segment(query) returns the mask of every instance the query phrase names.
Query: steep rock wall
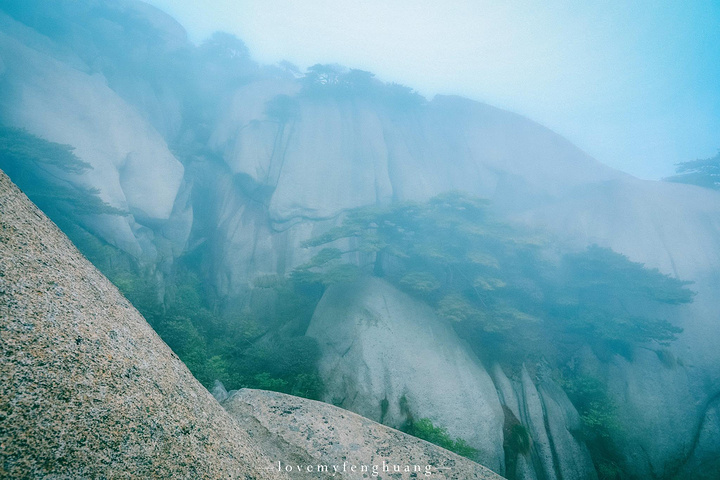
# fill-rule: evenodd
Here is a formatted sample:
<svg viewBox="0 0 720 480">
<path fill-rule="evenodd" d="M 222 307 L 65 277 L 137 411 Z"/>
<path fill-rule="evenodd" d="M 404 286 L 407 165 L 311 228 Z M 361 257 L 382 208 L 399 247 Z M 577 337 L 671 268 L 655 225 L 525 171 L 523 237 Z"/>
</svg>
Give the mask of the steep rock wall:
<svg viewBox="0 0 720 480">
<path fill-rule="evenodd" d="M 51 141 L 73 146 L 75 155 L 92 166 L 80 179 L 67 178 L 84 186 L 98 189 L 101 198 L 111 205 L 129 213 L 125 216 L 108 216 L 86 219 L 90 227 L 106 240 L 133 255 L 150 262 L 156 261 L 155 249 L 148 226 L 154 227 L 170 218 L 183 182 L 184 167 L 170 152 L 163 138 L 142 116 L 108 87 L 106 79 L 100 75 L 90 75 L 41 51 L 27 46 L 9 34 L 15 34 L 32 44 L 26 37 L 35 37 L 38 44 L 44 40 L 36 33 L 27 32 L 3 14 L 6 30 L 0 34 L 0 47 L 4 68 L 1 76 L 0 119 L 4 124 L 25 129 L 29 132 Z M 181 249 L 186 238 L 173 238 Z"/>
<path fill-rule="evenodd" d="M 68 239 L 0 172 L 0 377 L 0 475 L 4 478 L 116 478 L 130 474 L 146 478 L 206 478 L 277 479 L 286 477 L 265 469 L 273 462 L 254 446 L 253 441 L 204 389 L 126 299 L 74 247 Z"/>
<path fill-rule="evenodd" d="M 502 439 L 502 410 L 492 380 L 476 359 L 455 335 L 450 326 L 440 321 L 427 306 L 413 300 L 380 279 L 367 279 L 355 284 L 331 287 L 326 293 L 317 308 L 307 334 L 317 339 L 323 351 L 321 371 L 327 382 L 326 400 L 367 417 L 397 428 L 402 426 L 410 414 L 416 418 L 427 418 L 448 430 L 451 435 L 462 438 L 479 450 L 478 459 L 494 470 L 503 470 Z"/>
<path fill-rule="evenodd" d="M 410 414 L 415 418 L 429 418 L 435 424 L 446 428 L 452 436 L 462 438 L 478 449 L 480 462 L 505 473 L 504 432 L 505 414 L 501 405 L 505 405 L 529 432 L 532 447 L 529 454 L 521 453 L 516 461 L 514 479 L 596 479 L 595 470 L 587 448 L 576 436 L 580 429 L 580 420 L 577 412 L 561 388 L 548 379 L 535 383 L 524 368 L 519 382 L 511 382 L 497 364 L 492 370 L 492 378 L 460 338 L 425 305 L 411 298 L 381 279 L 366 279 L 354 284 L 331 287 L 319 303 L 307 334 L 317 339 L 323 351 L 321 371 L 327 382 L 326 400 L 385 424 L 397 427 L 402 426 Z"/>
</svg>

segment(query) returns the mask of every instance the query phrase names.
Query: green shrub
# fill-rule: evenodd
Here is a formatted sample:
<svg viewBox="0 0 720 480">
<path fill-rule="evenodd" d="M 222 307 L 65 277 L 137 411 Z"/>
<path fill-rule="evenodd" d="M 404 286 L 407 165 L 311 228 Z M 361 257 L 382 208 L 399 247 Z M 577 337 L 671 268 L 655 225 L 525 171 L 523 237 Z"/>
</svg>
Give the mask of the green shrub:
<svg viewBox="0 0 720 480">
<path fill-rule="evenodd" d="M 463 439 L 459 438 L 453 439 L 449 434 L 446 428 L 433 425 L 430 419 L 426 418 L 416 420 L 411 420 L 405 428 L 406 433 L 422 439 L 465 457 L 473 459 L 477 454 L 477 450 L 472 447 Z"/>
<path fill-rule="evenodd" d="M 607 248 L 592 246 L 583 251 L 564 254 L 550 263 L 545 257 L 557 254 L 542 247 L 548 243 L 540 234 L 499 222 L 489 213 L 488 201 L 451 191 L 424 202 L 399 202 L 384 206 L 373 205 L 348 211 L 341 225 L 305 242 L 305 247 L 324 247 L 307 263 L 294 271 L 295 279 L 325 285 L 352 280 L 360 274 L 383 277 L 433 307 L 438 315 L 450 321 L 482 356 L 494 356 L 488 361 L 513 361 L 521 364 L 533 358 L 560 358 L 580 343 L 590 344 L 596 351 L 631 356 L 633 347 L 639 344 L 668 345 L 683 330 L 663 318 L 663 307 L 692 302 L 694 293 L 687 288 L 688 283 L 660 273 Z M 351 250 L 338 249 L 339 244 L 353 245 Z"/>
<path fill-rule="evenodd" d="M 570 374 L 561 378 L 560 382 L 568 396 L 580 415 L 583 430 L 575 433 L 584 440 L 590 452 L 597 471 L 601 480 L 615 480 L 620 471 L 617 465 L 622 461 L 622 456 L 616 446 L 614 439 L 622 433 L 617 417 L 615 404 L 609 396 L 604 385 L 599 379 L 584 374 Z"/>
</svg>

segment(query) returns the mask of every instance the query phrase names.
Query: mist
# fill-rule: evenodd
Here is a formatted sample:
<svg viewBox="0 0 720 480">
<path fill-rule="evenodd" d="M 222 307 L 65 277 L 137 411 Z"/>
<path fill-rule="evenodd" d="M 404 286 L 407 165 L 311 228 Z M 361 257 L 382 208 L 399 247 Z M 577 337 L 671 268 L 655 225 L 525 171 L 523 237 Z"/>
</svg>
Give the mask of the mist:
<svg viewBox="0 0 720 480">
<path fill-rule="evenodd" d="M 234 33 L 249 46 L 253 56 L 262 63 L 293 62 L 303 69 L 316 63 L 336 63 L 371 71 L 384 80 L 405 84 L 430 97 L 436 94 L 458 94 L 520 113 L 557 131 L 602 162 L 642 178 L 655 179 L 671 175 L 675 163 L 713 156 L 720 147 L 717 133 L 720 129 L 720 6 L 714 1 L 670 2 L 604 2 L 600 4 L 466 1 L 434 2 L 354 2 L 350 1 L 278 2 L 214 0 L 201 3 L 179 1 L 155 0 L 151 2 L 175 15 L 198 43 L 217 29 Z"/>
<path fill-rule="evenodd" d="M 555 480 L 715 479 L 720 467 L 720 296 L 720 157 L 718 143 L 717 6 L 707 4 L 497 5 L 476 2 L 414 3 L 287 2 L 145 3 L 134 0 L 15 0 L 0 3 L 0 367 L 0 409 L 10 428 L 0 428 L 0 476 L 109 478 L 128 471 L 143 477 L 281 479 L 284 472 L 318 474 L 322 465 L 374 466 L 428 466 L 433 475 L 462 479 Z"/>
</svg>

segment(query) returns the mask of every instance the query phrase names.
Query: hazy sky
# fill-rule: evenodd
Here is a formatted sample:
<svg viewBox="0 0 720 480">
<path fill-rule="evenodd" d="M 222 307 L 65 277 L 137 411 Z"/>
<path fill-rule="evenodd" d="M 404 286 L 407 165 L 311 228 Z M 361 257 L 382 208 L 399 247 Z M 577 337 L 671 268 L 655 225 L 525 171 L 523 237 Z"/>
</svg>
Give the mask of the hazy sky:
<svg viewBox="0 0 720 480">
<path fill-rule="evenodd" d="M 398 82 L 412 87 L 430 98 L 435 94 L 459 94 L 520 113 L 559 132 L 604 163 L 644 178 L 659 178 L 673 173 L 673 163 L 713 156 L 720 148 L 720 0 L 619 0 L 599 1 L 364 0 L 149 0 L 153 4 L 172 14 L 186 27 L 193 41 L 200 42 L 216 29 L 234 33 L 246 43 L 257 61 L 271 64 L 285 59 L 303 68 L 316 63 L 337 63 L 374 72 L 381 80 Z"/>
</svg>

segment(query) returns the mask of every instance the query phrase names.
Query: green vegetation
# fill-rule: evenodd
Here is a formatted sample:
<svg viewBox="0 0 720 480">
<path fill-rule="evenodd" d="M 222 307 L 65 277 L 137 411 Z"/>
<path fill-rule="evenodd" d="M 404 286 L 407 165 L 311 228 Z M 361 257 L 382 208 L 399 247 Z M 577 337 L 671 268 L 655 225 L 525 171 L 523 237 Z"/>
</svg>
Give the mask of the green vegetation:
<svg viewBox="0 0 720 480">
<path fill-rule="evenodd" d="M 505 475 L 509 478 L 515 478 L 516 474 L 516 468 L 518 455 L 526 454 L 530 451 L 531 443 L 531 438 L 529 432 L 507 406 L 503 405 L 504 420 L 503 431 L 503 447 L 505 459 L 506 470 Z"/>
<path fill-rule="evenodd" d="M 550 289 L 549 302 L 545 302 L 545 312 L 552 321 L 555 335 L 586 339 L 598 349 L 604 347 L 627 356 L 632 346 L 642 344 L 668 345 L 683 330 L 656 315 L 662 310 L 658 307 L 686 304 L 692 301 L 694 293 L 686 288 L 689 283 L 661 274 L 657 269 L 647 269 L 641 264 L 629 261 L 625 256 L 604 248 L 591 246 L 584 252 L 566 255 L 561 263 L 559 281 Z"/>
<path fill-rule="evenodd" d="M 257 277 L 241 301 L 220 303 L 208 288 L 200 254 L 191 251 L 159 273 L 156 266 L 141 266 L 135 259 L 93 235 L 83 224 L 94 215 L 121 215 L 125 213 L 104 203 L 96 190 L 77 187 L 74 177 L 92 167 L 78 159 L 69 146 L 48 142 L 19 129 L 0 127 L 0 167 L 63 229 L 85 255 L 121 290 L 206 387 L 218 378 L 230 389 L 248 387 L 274 390 L 315 399 L 322 397 L 323 387 L 317 368 L 320 353 L 316 341 L 303 335 L 317 303 L 328 285 L 350 282 L 365 274 L 380 277 L 429 305 L 471 345 L 481 359 L 501 363 L 510 370 L 543 359 L 551 365 L 566 365 L 578 349 L 589 344 L 601 360 L 619 354 L 631 358 L 635 346 L 653 349 L 668 369 L 681 363 L 665 348 L 682 330 L 668 321 L 673 309 L 693 301 L 693 293 L 684 282 L 648 268 L 604 247 L 592 246 L 585 250 L 559 255 L 542 235 L 496 220 L 484 200 L 457 193 L 446 193 L 423 203 L 405 202 L 359 208 L 346 212 L 343 223 L 304 244 L 318 253 L 287 277 L 273 276 Z M 560 375 L 561 384 L 582 417 L 581 435 L 589 447 L 601 478 L 614 478 L 619 471 L 613 439 L 619 434 L 615 408 L 601 381 L 566 369 Z M 305 94 L 362 96 L 367 89 L 388 88 L 361 71 L 342 72 L 313 66 L 308 76 Z M 407 432 L 472 459 L 477 452 L 462 439 L 452 439 L 446 429 L 408 415 Z M 529 450 L 531 438 L 523 425 L 506 412 L 504 431 L 506 459 L 509 471 L 516 456 Z M 266 117 L 282 124 L 297 115 L 297 99 L 279 95 L 266 104 Z M 711 163 L 695 166 L 710 177 L 715 174 Z M 386 399 L 380 406 L 384 418 L 389 408 Z"/>
<path fill-rule="evenodd" d="M 589 448 L 592 457 L 600 480 L 613 480 L 620 477 L 621 472 L 617 460 L 621 457 L 612 439 L 617 437 L 621 430 L 616 417 L 616 405 L 608 395 L 602 382 L 596 378 L 572 372 L 565 372 L 560 383 L 580 414 L 582 425 L 581 431 L 577 432 Z"/>
<path fill-rule="evenodd" d="M 486 201 L 450 192 L 423 203 L 410 202 L 360 208 L 348 212 L 342 224 L 307 242 L 306 247 L 322 248 L 314 258 L 295 272 L 295 278 L 322 286 L 363 275 L 379 276 L 433 307 L 438 316 L 448 321 L 488 364 L 498 361 L 511 370 L 542 360 L 558 366 L 566 364 L 580 348 L 589 344 L 601 359 L 618 354 L 630 357 L 635 346 L 650 348 L 669 345 L 682 330 L 667 321 L 668 310 L 692 301 L 694 294 L 684 282 L 648 268 L 604 247 L 592 246 L 583 251 L 558 256 L 538 234 L 499 222 L 489 213 Z M 582 417 L 582 435 L 591 450 L 597 468 L 604 478 L 613 478 L 619 456 L 611 440 L 618 433 L 615 408 L 601 382 L 568 371 L 562 383 Z M 516 418 L 506 419 L 504 436 L 506 457 L 511 471 L 519 453 L 528 452 L 531 437 Z M 414 422 L 411 416 L 406 431 L 449 449 L 472 457 L 444 431 L 425 419 Z"/>
<path fill-rule="evenodd" d="M 428 418 L 423 418 L 418 420 L 409 422 L 403 430 L 409 434 L 422 439 L 451 451 L 459 455 L 472 459 L 476 456 L 477 450 L 473 448 L 464 440 L 460 438 L 453 439 L 449 434 L 446 428 L 435 426 Z"/>
<path fill-rule="evenodd" d="M 676 175 L 664 179 L 671 182 L 692 184 L 711 189 L 720 190 L 720 152 L 716 156 L 706 159 L 702 159 L 679 163 L 676 167 Z"/>
<path fill-rule="evenodd" d="M 299 292 L 289 280 L 277 279 L 273 282 L 262 279 L 263 286 L 254 288 L 250 300 L 238 311 L 216 313 L 209 305 L 199 277 L 185 266 L 178 266 L 174 278 L 167 280 L 164 297 L 160 296 L 157 286 L 146 276 L 126 273 L 109 273 L 109 278 L 113 281 L 200 381 L 209 388 L 216 379 L 221 380 L 228 389 L 255 388 L 277 391 L 319 400 L 323 390 L 322 380 L 317 372 L 319 350 L 315 340 L 297 333 L 299 324 L 307 324 L 317 299 Z"/>
<path fill-rule="evenodd" d="M 96 190 L 75 187 L 73 176 L 81 174 L 92 167 L 74 156 L 72 147 L 49 142 L 19 129 L 0 127 L 0 167 L 70 238 L 82 253 L 112 281 L 140 312 L 200 381 L 209 387 L 215 379 L 221 379 L 229 390 L 244 387 L 268 389 L 316 399 L 320 398 L 324 386 L 317 372 L 318 346 L 314 340 L 302 335 L 322 292 L 298 285 L 291 280 L 275 277 L 258 278 L 251 292 L 250 300 L 237 309 L 220 309 L 209 301 L 210 296 L 199 276 L 200 266 L 188 258 L 177 260 L 169 273 L 162 277 L 150 266 L 140 266 L 136 259 L 100 239 L 83 227 L 82 219 L 96 215 L 120 215 L 124 213 L 102 202 Z"/>
<path fill-rule="evenodd" d="M 362 98 L 396 110 L 406 110 L 421 106 L 426 103 L 425 98 L 408 87 L 394 83 L 384 83 L 376 79 L 371 72 L 355 69 L 347 69 L 337 65 L 317 64 L 308 68 L 303 80 L 303 87 L 301 94 L 306 97 L 318 99 L 327 98 L 345 99 Z"/>
<path fill-rule="evenodd" d="M 188 266 L 178 265 L 174 276 L 165 280 L 165 294 L 161 295 L 157 284 L 151 277 L 125 265 L 122 270 L 114 269 L 104 272 L 140 312 L 200 381 L 209 388 L 216 379 L 221 380 L 228 389 L 255 388 L 277 391 L 319 400 L 323 390 L 322 381 L 317 372 L 318 347 L 314 339 L 298 334 L 298 323 L 307 324 L 317 298 L 298 292 L 289 281 L 280 278 L 273 282 L 263 278 L 252 292 L 251 300 L 238 311 L 218 313 L 206 302 L 207 295 L 198 276 Z"/>
<path fill-rule="evenodd" d="M 72 233 L 78 229 L 78 222 L 82 217 L 92 215 L 121 215 L 125 213 L 110 206 L 99 197 L 99 192 L 95 189 L 79 187 L 71 182 L 72 178 L 83 173 L 92 167 L 78 158 L 73 152 L 73 147 L 47 141 L 31 134 L 24 130 L 0 125 L 0 167 L 27 196 L 61 228 Z"/>
<path fill-rule="evenodd" d="M 80 159 L 73 152 L 73 147 L 48 141 L 33 135 L 24 130 L 0 125 L 0 167 L 11 179 L 73 242 L 101 270 L 106 271 L 112 268 L 119 268 L 119 263 L 125 268 L 134 261 L 125 255 L 119 255 L 119 251 L 96 237 L 86 229 L 86 221 L 97 215 L 124 215 L 124 212 L 109 205 L 100 198 L 99 192 L 95 189 L 77 186 L 77 177 L 93 167 Z"/>
<path fill-rule="evenodd" d="M 458 454 L 477 461 L 477 450 L 473 448 L 463 439 L 459 438 L 453 439 L 448 432 L 446 428 L 434 425 L 431 420 L 427 418 L 415 419 L 407 398 L 404 394 L 399 401 L 399 407 L 406 419 L 400 430 L 408 434 L 422 439 Z M 386 398 L 381 404 L 382 415 L 383 419 L 389 406 Z"/>
<path fill-rule="evenodd" d="M 615 406 L 612 400 L 608 397 L 602 382 L 594 377 L 576 374 L 561 376 L 561 385 L 577 409 L 582 421 L 585 438 L 601 438 L 610 439 L 619 427 L 615 421 Z"/>
<path fill-rule="evenodd" d="M 434 307 L 437 314 L 451 323 L 478 348 L 478 354 L 516 364 L 542 357 L 555 358 L 566 355 L 578 345 L 589 343 L 598 351 L 628 354 L 634 345 L 645 344 L 667 345 L 682 330 L 662 318 L 662 307 L 692 302 L 693 294 L 684 282 L 650 269 L 608 249 L 595 246 L 551 261 L 542 236 L 496 221 L 488 211 L 486 201 L 457 193 L 447 193 L 424 203 L 409 202 L 359 208 L 348 212 L 342 224 L 307 242 L 306 247 L 323 247 L 310 261 L 296 270 L 294 279 L 326 285 L 351 280 L 361 274 L 382 277 Z"/>
</svg>

